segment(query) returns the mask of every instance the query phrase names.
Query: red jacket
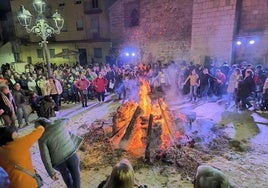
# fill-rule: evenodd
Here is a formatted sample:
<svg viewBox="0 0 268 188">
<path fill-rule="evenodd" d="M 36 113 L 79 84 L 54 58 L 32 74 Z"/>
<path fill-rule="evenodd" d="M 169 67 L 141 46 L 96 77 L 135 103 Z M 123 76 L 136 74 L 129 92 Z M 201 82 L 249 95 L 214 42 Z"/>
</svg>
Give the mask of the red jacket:
<svg viewBox="0 0 268 188">
<path fill-rule="evenodd" d="M 90 81 L 87 79 L 81 79 L 75 82 L 76 89 L 77 88 L 80 90 L 87 90 L 90 85 Z"/>
<path fill-rule="evenodd" d="M 108 80 L 105 78 L 104 77 L 100 78 L 99 77 L 97 78 L 93 81 L 93 86 L 95 86 L 97 92 L 105 92 L 105 90 L 108 84 Z"/>
</svg>

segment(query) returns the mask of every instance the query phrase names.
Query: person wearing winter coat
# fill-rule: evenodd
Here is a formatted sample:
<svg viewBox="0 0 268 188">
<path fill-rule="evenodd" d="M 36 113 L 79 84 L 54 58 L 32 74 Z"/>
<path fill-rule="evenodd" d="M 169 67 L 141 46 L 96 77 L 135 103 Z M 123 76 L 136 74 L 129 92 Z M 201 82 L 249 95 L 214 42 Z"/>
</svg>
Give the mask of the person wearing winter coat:
<svg viewBox="0 0 268 188">
<path fill-rule="evenodd" d="M 251 108 L 252 106 L 252 105 L 249 100 L 250 100 L 250 97 L 254 96 L 255 90 L 255 83 L 253 79 L 253 71 L 251 70 L 247 70 L 245 73 L 245 77 L 243 81 L 241 82 L 238 94 L 241 101 L 241 110 L 245 110 Z"/>
<path fill-rule="evenodd" d="M 230 76 L 227 88 L 227 104 L 229 105 L 232 99 L 234 99 L 236 103 L 237 99 L 237 94 L 238 86 L 241 81 L 243 81 L 242 72 L 241 74 L 241 69 L 237 68 L 236 68 Z"/>
<path fill-rule="evenodd" d="M 58 81 L 55 77 L 51 76 L 49 79 L 46 89 L 46 94 L 51 96 L 54 101 L 56 105 L 55 107 L 55 111 L 59 111 L 60 101 L 61 95 L 63 91 L 62 85 L 59 80 Z"/>
<path fill-rule="evenodd" d="M 2 120 L 4 121 L 4 125 L 8 126 L 12 125 L 15 126 L 16 118 L 16 106 L 15 101 L 11 92 L 10 91 L 8 86 L 6 85 L 0 85 L 0 108 L 4 111 L 1 115 Z"/>
<path fill-rule="evenodd" d="M 186 85 L 189 79 L 190 83 L 189 81 L 190 85 L 190 100 L 191 102 L 193 98 L 195 102 L 197 95 L 197 89 L 200 85 L 200 80 L 198 75 L 195 70 L 194 68 L 191 72 L 191 73 L 186 79 L 184 82 L 184 85 Z"/>
<path fill-rule="evenodd" d="M 20 83 L 16 83 L 14 87 L 13 95 L 15 100 L 17 112 L 17 118 L 19 126 L 20 129 L 22 127 L 23 119 L 24 118 L 26 125 L 29 125 L 29 120 L 26 108 L 26 96 L 24 90 L 21 89 Z"/>
<path fill-rule="evenodd" d="M 37 188 L 37 181 L 33 177 L 26 173 L 21 170 L 15 168 L 15 164 L 19 165 L 24 168 L 35 174 L 35 171 L 32 162 L 31 154 L 30 149 L 35 142 L 40 138 L 44 131 L 44 128 L 40 126 L 34 130 L 29 134 L 22 137 L 18 137 L 15 126 L 4 126 L 0 128 L 0 166 L 7 172 L 10 179 L 10 184 L 9 188 Z"/>
<path fill-rule="evenodd" d="M 74 84 L 77 89 L 78 89 L 80 96 L 82 104 L 82 107 L 87 107 L 88 93 L 88 89 L 91 83 L 90 82 L 83 73 L 82 75 L 81 73 L 80 79 L 75 82 Z"/>
<path fill-rule="evenodd" d="M 52 118 L 48 119 L 44 118 L 40 118 L 34 122 L 36 127 L 41 126 L 45 128 L 44 134 L 42 136 L 38 141 L 39 148 L 42 161 L 48 174 L 53 180 L 58 180 L 55 169 L 60 172 L 63 179 L 67 187 L 80 188 L 80 161 L 76 152 L 82 142 L 82 138 L 70 133 L 67 127 L 68 127 L 69 119 L 63 118 Z"/>
<path fill-rule="evenodd" d="M 105 91 L 108 84 L 108 80 L 105 78 L 104 78 L 102 73 L 99 73 L 98 77 L 93 81 L 93 84 L 96 90 L 98 101 L 101 102 L 99 103 L 104 102 L 105 96 Z"/>
<path fill-rule="evenodd" d="M 210 85 L 211 81 L 216 80 L 215 76 L 214 78 L 210 73 L 209 75 L 208 68 L 204 68 L 202 71 L 202 74 L 200 76 L 200 89 L 201 97 L 206 100 L 208 97 L 208 93 L 211 87 Z"/>
<path fill-rule="evenodd" d="M 265 81 L 263 88 L 262 99 L 261 110 L 264 111 L 268 111 L 268 77 Z"/>
<path fill-rule="evenodd" d="M 223 172 L 219 169 L 215 167 L 204 164 L 198 166 L 197 171 L 195 177 L 194 184 L 194 188 L 229 188 L 233 185 L 230 184 L 228 176 Z"/>
</svg>

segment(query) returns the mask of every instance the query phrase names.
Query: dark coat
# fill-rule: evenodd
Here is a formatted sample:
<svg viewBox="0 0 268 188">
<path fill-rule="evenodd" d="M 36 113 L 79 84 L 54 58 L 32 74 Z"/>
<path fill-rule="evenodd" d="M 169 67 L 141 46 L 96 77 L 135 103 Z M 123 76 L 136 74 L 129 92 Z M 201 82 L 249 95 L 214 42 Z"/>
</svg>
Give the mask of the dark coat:
<svg viewBox="0 0 268 188">
<path fill-rule="evenodd" d="M 2 97 L 1 96 L 0 94 L 0 109 L 3 109 L 4 111 L 4 113 L 2 114 L 11 116 L 12 115 L 12 111 L 9 106 L 6 105 Z M 16 114 L 16 105 L 14 100 L 12 100 L 12 104 L 15 111 Z M 7 98 L 8 98 L 10 97 L 8 96 L 13 94 L 8 94 Z"/>
<path fill-rule="evenodd" d="M 242 97 L 248 97 L 252 95 L 255 91 L 255 83 L 252 77 L 250 76 L 246 77 L 240 84 L 241 84 L 239 90 L 239 95 Z"/>
</svg>

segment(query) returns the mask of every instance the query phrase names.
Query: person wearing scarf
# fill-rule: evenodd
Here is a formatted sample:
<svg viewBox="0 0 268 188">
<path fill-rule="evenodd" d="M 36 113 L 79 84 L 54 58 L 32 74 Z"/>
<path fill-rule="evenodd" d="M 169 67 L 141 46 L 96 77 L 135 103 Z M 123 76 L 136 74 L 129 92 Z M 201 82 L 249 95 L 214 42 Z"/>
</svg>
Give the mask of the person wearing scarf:
<svg viewBox="0 0 268 188">
<path fill-rule="evenodd" d="M 0 104 L 1 108 L 4 112 L 2 113 L 1 118 L 3 119 L 4 123 L 4 125 L 9 126 L 13 125 L 14 126 L 15 126 L 16 116 L 16 107 L 15 102 L 11 93 L 8 86 L 6 85 L 1 85 L 0 88 Z"/>
</svg>

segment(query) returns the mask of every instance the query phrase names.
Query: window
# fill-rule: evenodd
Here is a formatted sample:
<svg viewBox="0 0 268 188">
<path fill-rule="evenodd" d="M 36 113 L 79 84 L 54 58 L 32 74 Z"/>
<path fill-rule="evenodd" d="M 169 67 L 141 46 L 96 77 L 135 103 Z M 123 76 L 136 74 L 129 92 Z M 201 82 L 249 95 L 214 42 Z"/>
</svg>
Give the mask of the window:
<svg viewBox="0 0 268 188">
<path fill-rule="evenodd" d="M 81 4 L 81 0 L 75 0 L 75 3 L 73 4 Z"/>
<path fill-rule="evenodd" d="M 125 27 L 132 27 L 139 26 L 140 20 L 140 4 L 139 2 L 141 1 L 131 1 L 133 2 L 126 3 L 124 6 L 124 11 L 125 23 Z"/>
<path fill-rule="evenodd" d="M 83 21 L 82 20 L 78 20 L 77 19 L 76 24 L 77 31 L 79 31 L 83 30 Z"/>
<path fill-rule="evenodd" d="M 92 8 L 94 9 L 95 8 L 99 8 L 99 5 L 98 0 L 92 0 Z"/>
<path fill-rule="evenodd" d="M 102 58 L 102 49 L 100 48 L 94 48 L 94 58 Z"/>
<path fill-rule="evenodd" d="M 137 26 L 139 25 L 139 14 L 137 9 L 133 9 L 130 16 L 130 27 Z"/>
<path fill-rule="evenodd" d="M 49 49 L 50 57 L 52 57 L 52 59 L 55 55 L 55 49 Z"/>
<path fill-rule="evenodd" d="M 58 0 L 58 6 L 61 7 L 65 6 L 64 0 Z"/>
<path fill-rule="evenodd" d="M 37 58 L 44 58 L 43 51 L 42 49 L 37 49 Z"/>
<path fill-rule="evenodd" d="M 93 38 L 98 38 L 100 37 L 99 26 L 99 17 L 97 16 L 95 16 L 91 18 L 91 23 L 90 28 L 91 28 L 90 30 Z"/>
</svg>

